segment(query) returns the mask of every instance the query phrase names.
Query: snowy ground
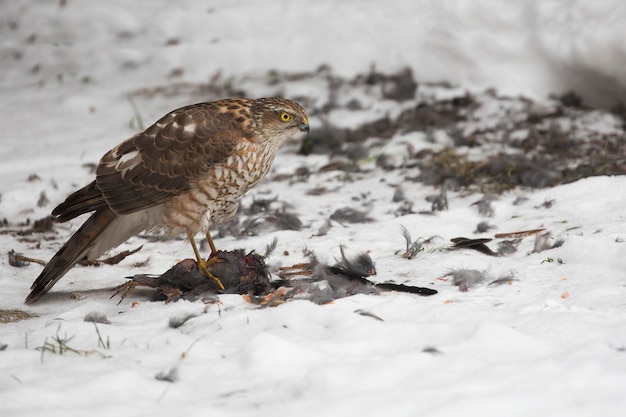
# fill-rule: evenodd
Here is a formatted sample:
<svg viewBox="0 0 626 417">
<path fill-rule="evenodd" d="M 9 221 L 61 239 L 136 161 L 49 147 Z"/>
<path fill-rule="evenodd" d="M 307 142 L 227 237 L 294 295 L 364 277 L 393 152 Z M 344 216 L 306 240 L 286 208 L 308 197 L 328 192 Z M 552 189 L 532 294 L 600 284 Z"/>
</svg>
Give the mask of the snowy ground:
<svg viewBox="0 0 626 417">
<path fill-rule="evenodd" d="M 0 412 L 1 416 L 166 415 L 396 415 L 463 416 L 508 415 L 618 416 L 626 409 L 626 210 L 625 157 L 623 110 L 612 113 L 578 107 L 576 97 L 549 101 L 546 96 L 574 89 L 585 101 L 608 105 L 623 97 L 624 6 L 617 2 L 530 2 L 497 7 L 494 2 L 436 2 L 415 6 L 408 2 L 391 2 L 382 14 L 378 2 L 275 2 L 263 7 L 251 0 L 223 4 L 187 0 L 172 10 L 171 2 L 52 2 L 0 1 L 0 92 L 0 283 L 2 287 L 0 338 Z M 139 129 L 136 107 L 145 125 L 179 105 L 241 93 L 252 96 L 280 94 L 300 101 L 311 112 L 313 147 L 302 153 L 301 137 L 284 146 L 268 179 L 243 199 L 244 208 L 261 199 L 277 198 L 270 210 L 295 214 L 302 222 L 301 230 L 276 230 L 271 224 L 244 230 L 245 212 L 237 228 L 222 229 L 216 243 L 223 249 L 261 250 L 277 237 L 277 248 L 266 261 L 275 269 L 305 261 L 304 248 L 331 264 L 344 245 L 349 256 L 366 250 L 375 262 L 378 280 L 434 288 L 439 294 L 427 297 L 398 293 L 349 296 L 324 305 L 298 300 L 263 309 L 236 295 L 220 295 L 221 304 L 149 302 L 150 290 L 137 290 L 118 305 L 110 290 L 135 273 L 161 273 L 192 253 L 184 239 L 156 242 L 137 236 L 117 250 L 144 248 L 115 266 L 75 267 L 41 303 L 28 307 L 22 302 L 42 266 L 33 263 L 20 268 L 9 266 L 9 250 L 47 261 L 81 221 L 58 225 L 43 234 L 30 231 L 34 221 L 45 217 L 67 194 L 92 179 L 90 168 L 104 152 Z M 496 252 L 504 239 L 494 234 L 543 228 L 544 245 L 533 234 L 515 242 L 516 252 L 493 257 L 471 250 L 448 251 L 453 237 L 494 238 L 487 245 Z M 485 279 L 460 292 L 449 273 L 462 270 L 481 270 Z M 335 210 L 347 207 L 363 211 L 372 221 L 363 223 L 329 221 Z M 407 260 L 401 226 L 427 242 L 415 257 Z M 419 83 L 416 94 L 398 98 L 409 86 L 402 83 L 413 78 Z M 84 321 L 94 311 L 106 316 L 109 324 Z M 433 211 L 433 200 L 441 203 L 444 189 L 448 208 Z M 176 329 L 169 321 L 194 316 Z M 488 285 L 499 277 L 509 277 L 504 285 Z M 414 76 L 400 72 L 408 64 Z"/>
</svg>

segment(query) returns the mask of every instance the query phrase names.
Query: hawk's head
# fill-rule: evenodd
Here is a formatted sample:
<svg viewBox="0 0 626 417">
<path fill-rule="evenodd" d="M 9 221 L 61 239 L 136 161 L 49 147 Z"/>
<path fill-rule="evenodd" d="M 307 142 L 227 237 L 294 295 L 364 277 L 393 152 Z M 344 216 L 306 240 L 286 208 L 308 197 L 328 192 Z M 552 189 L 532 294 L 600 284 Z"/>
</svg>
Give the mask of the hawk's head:
<svg viewBox="0 0 626 417">
<path fill-rule="evenodd" d="M 282 144 L 286 140 L 298 132 L 309 132 L 309 127 L 308 118 L 303 107 L 294 101 L 273 97 L 271 98 L 262 98 L 254 101 L 253 109 L 254 117 L 263 136 L 278 145 Z"/>
</svg>

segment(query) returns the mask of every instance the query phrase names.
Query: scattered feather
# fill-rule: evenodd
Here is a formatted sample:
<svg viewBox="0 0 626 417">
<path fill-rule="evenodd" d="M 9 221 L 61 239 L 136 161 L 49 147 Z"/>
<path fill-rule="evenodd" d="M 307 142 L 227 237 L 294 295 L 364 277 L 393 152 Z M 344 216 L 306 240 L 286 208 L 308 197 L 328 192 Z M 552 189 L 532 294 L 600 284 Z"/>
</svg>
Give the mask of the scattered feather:
<svg viewBox="0 0 626 417">
<path fill-rule="evenodd" d="M 374 319 L 380 321 L 384 321 L 383 319 L 371 312 L 367 310 L 362 309 L 358 309 L 354 311 L 354 312 L 360 315 L 373 318 Z"/>
<path fill-rule="evenodd" d="M 184 315 L 183 316 L 171 317 L 170 318 L 168 322 L 168 326 L 171 328 L 178 328 L 185 324 L 189 320 L 198 316 L 198 314 L 192 313 Z"/>
<path fill-rule="evenodd" d="M 166 371 L 162 371 L 156 374 L 155 377 L 156 380 L 174 383 L 175 382 L 179 380 L 179 374 L 178 367 L 174 367 Z"/>
<path fill-rule="evenodd" d="M 487 285 L 492 286 L 497 286 L 507 284 L 511 285 L 513 281 L 519 281 L 518 279 L 514 277 L 513 273 L 510 273 L 510 274 L 502 276 L 492 281 Z"/>
<path fill-rule="evenodd" d="M 359 253 L 356 257 L 349 259 L 345 256 L 344 247 L 340 245 L 341 260 L 336 259 L 337 263 L 329 269 L 334 273 L 338 273 L 352 277 L 367 277 L 372 275 L 376 275 L 376 270 L 372 259 L 367 253 L 363 252 Z"/>
<path fill-rule="evenodd" d="M 336 221 L 340 223 L 366 223 L 374 220 L 368 217 L 367 213 L 350 207 L 345 207 L 336 210 L 331 214 L 330 219 Z"/>
<path fill-rule="evenodd" d="M 482 281 L 492 279 L 486 271 L 482 271 L 471 269 L 459 269 L 451 271 L 447 276 L 452 276 L 453 278 L 452 285 L 459 287 L 459 290 L 463 292 L 467 292 L 470 288 L 482 282 Z"/>
<path fill-rule="evenodd" d="M 275 231 L 284 230 L 301 230 L 303 225 L 299 218 L 295 214 L 287 212 L 283 210 L 275 210 L 263 216 L 252 217 L 243 222 L 243 229 L 241 233 L 246 236 L 258 236 Z"/>
<path fill-rule="evenodd" d="M 481 233 L 485 233 L 489 231 L 491 229 L 495 227 L 493 226 L 492 226 L 486 221 L 482 221 L 477 224 L 474 234 L 475 233 L 479 234 Z"/>
<path fill-rule="evenodd" d="M 317 236 L 325 236 L 330 230 L 333 226 L 332 227 L 332 222 L 328 219 L 326 219 L 321 227 L 318 229 Z"/>
<path fill-rule="evenodd" d="M 388 291 L 392 291 L 410 293 L 419 295 L 424 296 L 429 296 L 434 295 L 438 293 L 436 290 L 428 288 L 415 286 L 410 286 L 403 284 L 399 284 L 388 282 L 381 283 L 375 283 L 376 287 Z"/>
<path fill-rule="evenodd" d="M 502 256 L 510 255 L 516 252 L 518 247 L 522 240 L 523 239 L 508 239 L 498 243 L 497 253 Z"/>
<path fill-rule="evenodd" d="M 480 252 L 487 255 L 492 256 L 498 256 L 498 254 L 490 249 L 486 244 L 492 240 L 488 238 L 476 239 L 472 239 L 461 237 L 450 239 L 455 244 L 449 249 L 453 250 L 462 249 L 472 249 Z"/>
<path fill-rule="evenodd" d="M 395 217 L 396 216 L 403 216 L 416 213 L 413 209 L 413 202 L 406 200 L 401 202 L 401 203 L 398 207 L 394 212 Z"/>
<path fill-rule="evenodd" d="M 431 211 L 434 212 L 448 210 L 448 206 L 447 189 L 446 187 L 441 187 L 439 194 L 427 196 L 425 201 L 431 202 Z"/>
<path fill-rule="evenodd" d="M 564 239 L 557 239 L 555 240 L 550 232 L 545 232 L 547 233 L 537 234 L 535 237 L 533 252 L 538 253 L 547 250 L 560 247 L 564 243 Z"/>
<path fill-rule="evenodd" d="M 555 204 L 556 200 L 552 199 L 546 199 L 543 203 L 537 206 L 535 206 L 536 209 L 543 208 L 550 209 Z"/>
<path fill-rule="evenodd" d="M 471 204 L 474 206 L 477 206 L 480 215 L 486 217 L 494 217 L 494 210 L 492 205 L 492 201 L 496 198 L 491 195 L 485 195 L 479 200 Z"/>
<path fill-rule="evenodd" d="M 248 208 L 244 210 L 244 214 L 249 215 L 256 215 L 262 213 L 266 213 L 270 211 L 270 206 L 274 203 L 278 201 L 278 197 L 272 197 L 274 198 L 262 199 L 254 199 Z"/>
<path fill-rule="evenodd" d="M 423 239 L 419 238 L 413 242 L 410 233 L 402 224 L 401 226 L 401 232 L 405 240 L 406 245 L 406 249 L 402 256 L 408 259 L 413 259 L 422 249 L 423 243 Z"/>
<path fill-rule="evenodd" d="M 277 246 L 278 241 L 277 237 L 274 237 L 272 241 L 268 244 L 266 245 L 265 250 L 263 256 L 263 258 L 268 258 L 273 253 Z"/>
<path fill-rule="evenodd" d="M 100 312 L 96 311 L 91 311 L 85 315 L 84 320 L 86 322 L 90 322 L 102 324 L 110 324 L 110 322 L 106 316 L 106 315 Z"/>
<path fill-rule="evenodd" d="M 519 205 L 521 205 L 528 201 L 528 198 L 523 196 L 518 196 L 513 202 L 512 204 L 516 206 Z"/>
</svg>

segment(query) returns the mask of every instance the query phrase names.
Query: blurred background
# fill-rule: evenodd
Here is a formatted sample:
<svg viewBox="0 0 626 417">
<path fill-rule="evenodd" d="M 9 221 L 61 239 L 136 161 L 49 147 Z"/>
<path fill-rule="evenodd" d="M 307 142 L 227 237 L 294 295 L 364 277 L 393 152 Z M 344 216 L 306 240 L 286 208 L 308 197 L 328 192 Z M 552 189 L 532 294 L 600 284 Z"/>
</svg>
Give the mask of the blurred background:
<svg viewBox="0 0 626 417">
<path fill-rule="evenodd" d="M 174 82 L 205 82 L 219 73 L 224 77 L 245 74 L 264 74 L 271 70 L 297 72 L 314 70 L 325 64 L 336 74 L 346 76 L 367 72 L 373 64 L 380 72 L 393 72 L 408 65 L 419 83 L 444 81 L 471 89 L 495 88 L 502 94 L 542 98 L 573 90 L 589 105 L 609 107 L 625 99 L 626 90 L 626 3 L 619 0 L 574 1 L 564 0 L 531 0 L 519 2 L 487 0 L 404 1 L 342 0 L 276 0 L 272 1 L 238 0 L 225 2 L 198 0 L 169 1 L 161 0 L 126 1 L 62 0 L 39 2 L 24 0 L 0 0 L 0 85 L 5 101 L 21 89 L 35 85 L 46 88 L 62 85 L 65 92 L 71 89 L 88 92 L 91 88 L 104 87 L 111 95 Z"/>
</svg>

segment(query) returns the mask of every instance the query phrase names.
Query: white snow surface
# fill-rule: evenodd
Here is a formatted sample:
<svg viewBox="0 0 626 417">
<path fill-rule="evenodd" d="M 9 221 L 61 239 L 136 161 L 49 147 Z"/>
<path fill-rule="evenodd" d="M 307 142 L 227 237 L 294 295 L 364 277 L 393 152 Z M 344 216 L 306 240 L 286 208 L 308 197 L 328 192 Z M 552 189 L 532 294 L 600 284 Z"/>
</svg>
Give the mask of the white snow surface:
<svg viewBox="0 0 626 417">
<path fill-rule="evenodd" d="M 440 292 L 430 298 L 392 292 L 348 297 L 323 306 L 301 300 L 266 309 L 248 303 L 239 295 L 220 295 L 220 304 L 183 301 L 166 304 L 148 301 L 148 291 L 136 291 L 118 305 L 110 290 L 135 273 L 161 273 L 191 253 L 186 241 L 148 242 L 136 236 L 117 250 L 145 247 L 115 266 L 73 268 L 38 305 L 26 306 L 22 302 L 42 266 L 10 267 L 8 250 L 48 260 L 83 219 L 58 226 L 60 237 L 21 239 L 0 233 L 0 310 L 19 309 L 38 316 L 0 326 L 0 416 L 222 415 L 377 416 L 621 416 L 626 408 L 626 177 L 593 177 L 553 188 L 509 190 L 493 202 L 492 234 L 545 227 L 562 246 L 535 254 L 533 237 L 526 237 L 515 254 L 492 258 L 473 251 L 445 251 L 451 237 L 474 237 L 475 225 L 483 219 L 473 205 L 477 195 L 450 191 L 448 209 L 431 216 L 412 214 L 396 217 L 391 199 L 400 174 L 373 169 L 348 182 L 334 172 L 313 174 L 308 182 L 265 181 L 243 199 L 275 197 L 288 201 L 305 225 L 301 231 L 280 231 L 240 240 L 228 237 L 215 240 L 221 249 L 260 250 L 276 236 L 279 245 L 267 262 L 288 266 L 304 260 L 303 248 L 311 249 L 325 262 L 332 262 L 343 243 L 349 255 L 367 250 L 377 265 L 374 279 L 434 288 Z M 217 73 L 259 95 L 275 91 L 263 81 L 271 69 L 288 72 L 311 71 L 326 63 L 336 74 L 348 76 L 366 72 L 372 64 L 383 73 L 409 66 L 418 82 L 446 80 L 471 90 L 495 87 L 500 93 L 541 98 L 573 88 L 588 101 L 608 105 L 624 97 L 626 53 L 626 7 L 622 1 L 387 1 L 179 1 L 36 2 L 0 0 L 0 217 L 16 223 L 45 217 L 69 193 L 93 179 L 85 167 L 136 130 L 128 93 L 175 83 L 205 83 Z M 486 271 L 493 277 L 511 274 L 517 279 L 509 285 L 491 286 L 484 282 L 463 293 L 450 283 L 449 271 L 462 268 Z M 157 94 L 136 99 L 147 124 L 173 108 L 198 100 L 196 96 Z M 334 226 L 324 237 L 317 233 L 332 212 L 357 201 L 376 222 Z M 279 153 L 272 174 L 291 173 L 299 166 L 318 167 L 327 161 L 319 156 L 299 156 L 290 143 Z M 329 115 L 336 124 L 356 126 L 376 114 L 395 111 L 384 100 L 359 113 Z M 402 224 L 415 239 L 436 236 L 415 259 L 403 259 Z M 409 183 L 404 191 L 419 209 L 430 207 L 423 198 L 438 191 L 419 183 Z M 291 83 L 287 94 L 324 101 L 314 83 Z M 82 353 L 55 354 L 38 349 L 58 336 Z M 111 323 L 94 325 L 83 318 L 92 311 L 105 315 Z M 319 196 L 305 193 L 316 185 L 339 191 Z M 169 319 L 197 315 L 178 328 L 168 327 Z M 612 129 L 612 121 L 598 116 L 597 129 Z M 433 145 L 415 137 L 417 148 Z M 520 195 L 529 199 L 522 204 L 512 204 Z M 43 190 L 49 202 L 37 205 Z M 155 378 L 169 373 L 173 383 Z M 354 313 L 359 309 L 382 319 Z"/>
</svg>

